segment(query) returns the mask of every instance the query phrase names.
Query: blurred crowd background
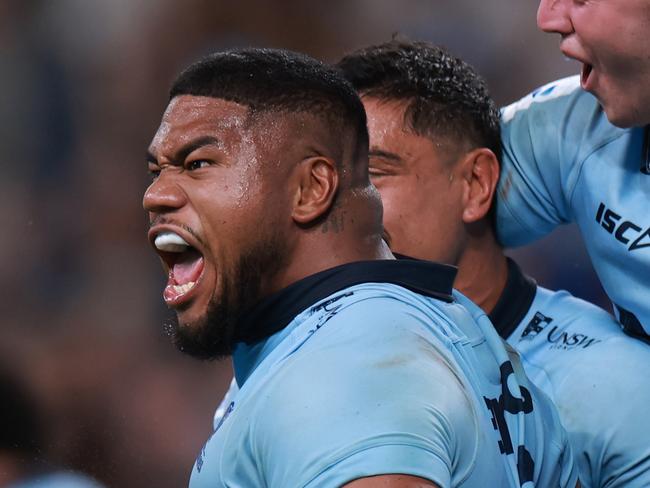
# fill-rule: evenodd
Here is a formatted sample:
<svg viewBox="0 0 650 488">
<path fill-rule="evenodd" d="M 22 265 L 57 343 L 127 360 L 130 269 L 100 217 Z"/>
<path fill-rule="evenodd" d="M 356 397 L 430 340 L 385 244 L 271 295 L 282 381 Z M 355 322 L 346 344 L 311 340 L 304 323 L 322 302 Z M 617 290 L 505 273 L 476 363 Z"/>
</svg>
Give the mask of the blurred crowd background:
<svg viewBox="0 0 650 488">
<path fill-rule="evenodd" d="M 41 458 L 54 466 L 83 471 L 110 487 L 185 487 L 194 458 L 211 431 L 211 418 L 231 375 L 228 363 L 202 363 L 179 354 L 161 330 L 169 313 L 162 303 L 163 274 L 146 241 L 146 219 L 140 200 L 148 181 L 144 153 L 166 104 L 167 89 L 175 75 L 190 62 L 212 51 L 238 46 L 267 46 L 294 49 L 332 63 L 349 50 L 390 39 L 394 33 L 443 45 L 475 66 L 486 78 L 497 103 L 505 104 L 550 80 L 577 72 L 577 65 L 564 59 L 557 49 L 558 39 L 538 32 L 535 25 L 536 0 L 267 0 L 0 0 L 0 194 L 2 225 L 0 232 L 1 314 L 0 369 L 11 371 L 32 393 L 42 420 Z M 546 286 L 569 289 L 578 295 L 608 307 L 575 231 L 568 227 L 530 248 L 514 251 L 525 269 Z"/>
</svg>

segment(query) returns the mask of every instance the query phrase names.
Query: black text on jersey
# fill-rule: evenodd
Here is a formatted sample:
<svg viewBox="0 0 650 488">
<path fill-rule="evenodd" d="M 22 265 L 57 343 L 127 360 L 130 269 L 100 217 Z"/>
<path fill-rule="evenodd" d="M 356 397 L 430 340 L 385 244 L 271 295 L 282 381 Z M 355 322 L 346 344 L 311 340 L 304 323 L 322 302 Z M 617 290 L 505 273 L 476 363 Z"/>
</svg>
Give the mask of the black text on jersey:
<svg viewBox="0 0 650 488">
<path fill-rule="evenodd" d="M 601 202 L 596 213 L 596 222 L 600 224 L 603 229 L 614 236 L 616 240 L 627 246 L 629 251 L 650 247 L 650 226 L 644 232 L 642 227 L 629 220 L 622 219 L 622 216 L 611 209 Z"/>
</svg>

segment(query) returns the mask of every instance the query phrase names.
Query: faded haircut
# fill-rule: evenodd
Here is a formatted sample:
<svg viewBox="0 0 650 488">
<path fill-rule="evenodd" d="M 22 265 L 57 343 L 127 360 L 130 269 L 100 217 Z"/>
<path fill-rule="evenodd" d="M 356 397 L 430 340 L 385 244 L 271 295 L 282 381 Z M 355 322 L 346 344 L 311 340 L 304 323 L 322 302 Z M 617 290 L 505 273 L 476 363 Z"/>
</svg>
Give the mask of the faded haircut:
<svg viewBox="0 0 650 488">
<path fill-rule="evenodd" d="M 353 131 L 355 144 L 353 155 L 355 162 L 367 153 L 368 137 L 365 111 L 356 91 L 338 70 L 306 55 L 285 50 L 256 48 L 230 50 L 214 53 L 196 62 L 183 71 L 173 83 L 169 95 L 169 99 L 182 95 L 205 96 L 231 101 L 249 107 L 252 115 L 272 112 L 287 113 L 308 113 L 321 119 L 333 134 L 342 140 L 343 131 Z"/>
<path fill-rule="evenodd" d="M 395 39 L 389 42 L 361 49 L 346 55 L 336 65 L 361 95 L 387 101 L 403 101 L 407 104 L 404 123 L 406 128 L 418 135 L 434 139 L 440 138 L 447 139 L 454 143 L 466 143 L 473 147 L 485 147 L 493 151 L 500 161 L 501 155 L 499 113 L 483 79 L 471 65 L 452 55 L 443 48 L 429 43 Z"/>
</svg>

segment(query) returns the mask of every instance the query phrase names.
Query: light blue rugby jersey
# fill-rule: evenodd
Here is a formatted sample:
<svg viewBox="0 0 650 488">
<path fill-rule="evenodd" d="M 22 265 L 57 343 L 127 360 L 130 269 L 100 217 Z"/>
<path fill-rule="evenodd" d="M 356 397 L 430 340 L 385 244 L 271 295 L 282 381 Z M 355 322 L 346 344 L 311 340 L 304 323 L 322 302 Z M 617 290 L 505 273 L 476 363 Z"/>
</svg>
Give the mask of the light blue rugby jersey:
<svg viewBox="0 0 650 488">
<path fill-rule="evenodd" d="M 625 335 L 612 316 L 603 310 L 564 291 L 554 292 L 538 286 L 530 279 L 525 277 L 513 261 L 509 261 L 509 275 L 506 288 L 490 317 L 501 335 L 520 352 L 525 370 L 531 380 L 553 399 L 570 440 L 578 467 L 580 480 L 584 488 L 633 488 L 650 487 L 650 423 L 647 419 L 650 402 L 650 382 L 642 372 L 650 370 L 650 346 Z"/>
<path fill-rule="evenodd" d="M 460 294 L 451 295 L 454 272 L 440 265 L 411 261 L 375 261 L 349 264 L 325 272 L 326 278 L 314 283 L 323 272 L 296 283 L 275 297 L 273 307 L 263 307 L 255 316 L 271 323 L 296 305 L 282 296 L 297 289 L 320 297 L 291 315 L 286 327 L 253 344 L 239 344 L 233 357 L 236 380 L 242 389 L 229 392 L 230 401 L 193 467 L 190 488 L 219 487 L 337 487 L 358 478 L 389 473 L 409 474 L 434 481 L 441 487 L 575 487 L 577 475 L 567 437 L 549 400 L 524 377 L 517 355 L 509 351 L 481 310 Z"/>
<path fill-rule="evenodd" d="M 616 306 L 617 317 L 627 332 L 649 340 L 650 328 L 650 184 L 650 155 L 648 151 L 648 128 L 620 129 L 609 123 L 596 98 L 581 89 L 578 76 L 552 82 L 502 110 L 503 161 L 497 201 L 497 227 L 499 238 L 506 247 L 522 245 L 545 235 L 560 223 L 577 222 L 595 269 L 607 293 Z"/>
</svg>

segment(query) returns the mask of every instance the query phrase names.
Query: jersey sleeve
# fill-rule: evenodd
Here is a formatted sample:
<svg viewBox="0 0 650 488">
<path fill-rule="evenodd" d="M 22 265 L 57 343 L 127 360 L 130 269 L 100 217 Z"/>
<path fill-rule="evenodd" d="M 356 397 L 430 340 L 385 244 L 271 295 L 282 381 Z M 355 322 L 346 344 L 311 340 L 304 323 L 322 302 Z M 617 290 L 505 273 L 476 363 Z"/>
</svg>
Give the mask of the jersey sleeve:
<svg viewBox="0 0 650 488">
<path fill-rule="evenodd" d="M 303 350 L 288 373 L 274 376 L 276 383 L 263 403 L 268 421 L 260 429 L 258 452 L 262 453 L 263 470 L 270 486 L 338 487 L 358 478 L 387 474 L 406 474 L 430 480 L 442 488 L 451 487 L 452 466 L 457 469 L 463 463 L 472 464 L 477 438 L 475 414 L 453 367 L 436 347 L 419 332 L 418 319 L 408 314 L 396 301 L 391 308 L 355 307 L 338 314 L 337 319 L 345 322 L 339 327 L 329 327 L 321 332 L 336 335 L 327 348 Z M 462 462 L 457 461 L 463 448 L 467 451 Z"/>
<path fill-rule="evenodd" d="M 564 421 L 572 443 L 581 475 L 589 485 L 607 488 L 638 488 L 650 486 L 650 424 L 647 420 L 648 405 L 650 405 L 650 384 L 642 372 L 650 368 L 650 351 L 646 345 L 625 336 L 615 341 L 608 341 L 609 351 L 596 351 L 575 366 L 565 380 L 556 387 L 555 396 L 561 404 L 560 408 L 567 412 Z"/>
<path fill-rule="evenodd" d="M 571 198 L 580 171 L 581 157 L 589 151 L 589 143 L 585 136 L 598 105 L 593 97 L 580 89 L 578 76 L 554 82 L 542 87 L 515 103 L 501 110 L 501 124 L 503 149 L 501 174 L 497 194 L 497 231 L 500 242 L 506 246 L 522 245 L 545 235 L 558 225 L 572 221 Z"/>
</svg>

